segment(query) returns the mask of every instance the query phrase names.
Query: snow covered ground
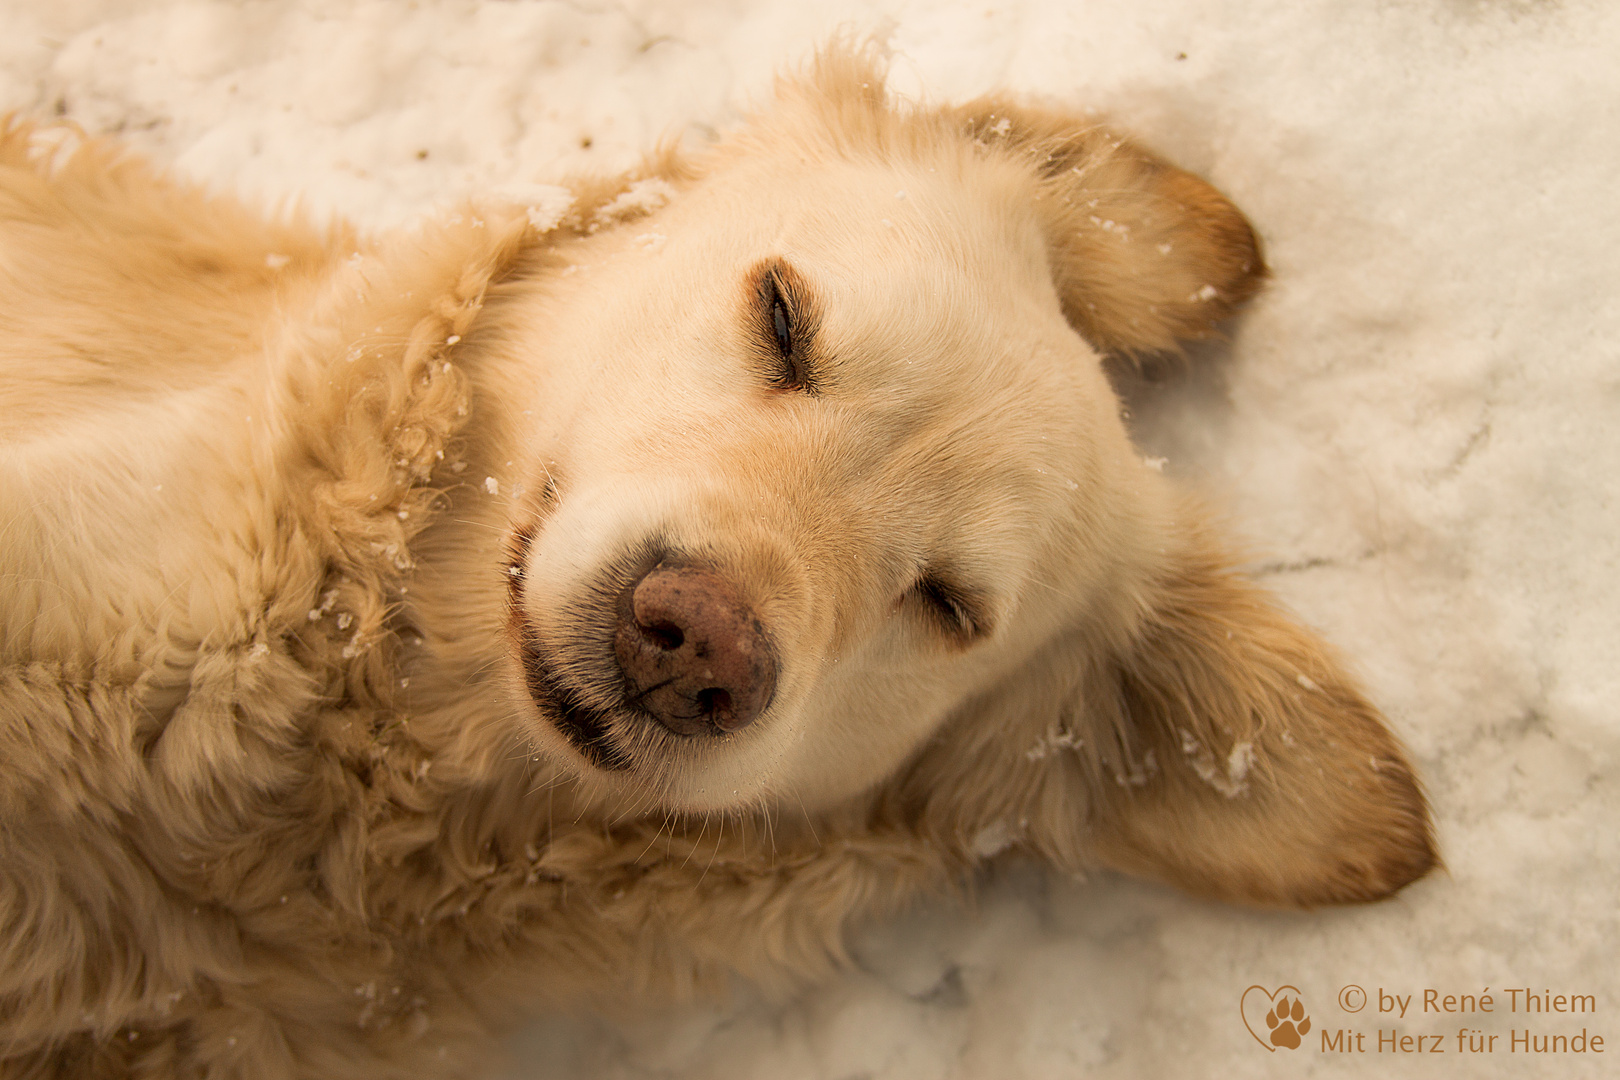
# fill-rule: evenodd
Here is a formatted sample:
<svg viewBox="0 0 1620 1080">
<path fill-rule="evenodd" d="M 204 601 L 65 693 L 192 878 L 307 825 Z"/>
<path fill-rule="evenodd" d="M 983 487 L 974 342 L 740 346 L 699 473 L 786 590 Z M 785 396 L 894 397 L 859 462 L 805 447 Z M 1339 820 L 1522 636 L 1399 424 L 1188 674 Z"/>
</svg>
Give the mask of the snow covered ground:
<svg viewBox="0 0 1620 1080">
<path fill-rule="evenodd" d="M 565 167 L 624 165 L 667 130 L 702 136 L 840 23 L 892 32 L 897 90 L 944 99 L 1005 87 L 1104 110 L 1173 159 L 1211 177 L 1258 223 L 1276 278 L 1231 342 L 1189 373 L 1129 388 L 1143 446 L 1230 508 L 1270 586 L 1343 649 L 1413 750 L 1432 795 L 1449 870 L 1374 908 L 1276 916 L 1222 908 L 1110 876 L 1075 883 L 1012 864 L 986 878 L 971 909 L 943 902 L 859 935 L 855 971 L 791 1001 L 738 1000 L 634 1021 L 545 1018 L 514 1039 L 513 1080 L 580 1078 L 985 1078 L 1221 1076 L 1614 1076 L 1620 1055 L 1620 703 L 1620 63 L 1620 7 L 1604 0 L 884 0 L 809 5 L 793 0 L 450 0 L 133 5 L 109 0 L 0 0 L 0 108 L 63 114 L 96 131 L 114 131 L 181 172 L 269 200 L 297 199 L 380 226 L 404 221 L 457 190 L 541 180 Z M 1250 985 L 1295 985 L 1314 1025 L 1303 1049 L 1268 1052 L 1245 1029 L 1238 1002 Z M 1526 1054 L 1509 1032 L 1578 1033 L 1604 1037 L 1603 1053 Z M 1519 988 L 1591 996 L 1595 1013 L 1529 1013 Z M 1423 1012 L 1424 991 L 1493 996 L 1491 1014 Z M 1443 1037 L 1435 1060 L 1374 1043 L 1391 1031 Z M 1499 1035 L 1493 1052 L 1459 1054 L 1458 1029 Z M 1364 1049 L 1323 1050 L 1317 1032 L 1362 1031 Z M 1411 996 L 1405 1016 L 1378 1012 L 1381 995 Z"/>
</svg>

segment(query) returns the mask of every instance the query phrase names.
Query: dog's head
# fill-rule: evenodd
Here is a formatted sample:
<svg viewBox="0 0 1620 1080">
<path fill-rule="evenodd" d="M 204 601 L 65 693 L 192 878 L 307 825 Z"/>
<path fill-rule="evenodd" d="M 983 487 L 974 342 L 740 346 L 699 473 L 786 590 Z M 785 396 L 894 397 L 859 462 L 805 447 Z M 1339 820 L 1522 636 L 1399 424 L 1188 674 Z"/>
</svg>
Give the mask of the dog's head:
<svg viewBox="0 0 1620 1080">
<path fill-rule="evenodd" d="M 1159 351 L 1204 335 L 1255 292 L 1265 271 L 1249 224 L 1217 191 L 1087 121 L 990 101 L 951 110 L 895 109 L 871 62 L 835 51 L 703 161 L 670 175 L 680 194 L 654 213 L 555 249 L 555 263 L 512 292 L 500 348 L 528 359 L 529 496 L 513 527 L 509 570 L 511 663 L 533 739 L 596 790 L 651 810 L 701 812 L 775 805 L 825 807 L 881 784 L 993 700 L 1000 703 L 957 748 L 1001 740 L 1008 760 L 1025 759 L 1042 733 L 1088 750 L 1091 774 L 1120 774 L 1153 759 L 1154 734 L 1132 734 L 1126 673 L 1202 549 L 1180 499 L 1131 445 L 1099 354 Z M 1150 721 L 1225 762 L 1256 725 L 1251 715 L 1221 726 L 1195 702 L 1195 719 Z M 1076 809 L 1095 824 L 1109 815 L 1105 798 Z M 1099 676 L 1110 700 L 1074 702 Z M 625 197 L 663 198 L 657 182 Z"/>
</svg>

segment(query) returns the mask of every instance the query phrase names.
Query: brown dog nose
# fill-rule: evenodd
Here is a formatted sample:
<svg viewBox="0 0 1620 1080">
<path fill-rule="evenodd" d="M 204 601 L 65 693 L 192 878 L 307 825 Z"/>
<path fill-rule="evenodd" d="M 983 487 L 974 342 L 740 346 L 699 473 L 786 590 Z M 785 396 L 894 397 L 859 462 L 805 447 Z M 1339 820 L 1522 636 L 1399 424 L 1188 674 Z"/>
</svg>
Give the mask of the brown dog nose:
<svg viewBox="0 0 1620 1080">
<path fill-rule="evenodd" d="M 614 641 L 615 656 L 627 682 L 628 697 L 672 732 L 683 735 L 712 734 L 736 731 L 753 722 L 769 704 L 774 693 L 778 665 L 769 636 L 730 582 L 715 572 L 699 568 L 659 564 L 629 590 L 628 603 L 622 603 Z"/>
</svg>

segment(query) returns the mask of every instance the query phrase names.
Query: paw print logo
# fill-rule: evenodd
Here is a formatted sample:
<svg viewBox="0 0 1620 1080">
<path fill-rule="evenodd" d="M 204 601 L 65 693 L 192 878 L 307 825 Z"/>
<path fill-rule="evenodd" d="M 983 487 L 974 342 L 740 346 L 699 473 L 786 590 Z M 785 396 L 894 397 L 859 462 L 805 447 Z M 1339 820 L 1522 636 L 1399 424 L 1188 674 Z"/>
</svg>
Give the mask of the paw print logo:
<svg viewBox="0 0 1620 1080">
<path fill-rule="evenodd" d="M 1298 988 L 1286 984 L 1273 992 L 1255 984 L 1245 991 L 1239 1004 L 1245 1025 L 1253 1037 L 1270 1053 L 1278 1048 L 1297 1049 L 1312 1028 Z M 1260 1009 L 1267 1010 L 1261 1015 Z"/>
<path fill-rule="evenodd" d="M 1273 1045 L 1296 1049 L 1300 1046 L 1301 1036 L 1309 1032 L 1311 1025 L 1310 1019 L 1306 1014 L 1301 1001 L 1297 996 L 1291 1000 L 1284 995 L 1267 1014 L 1266 1023 L 1270 1031 L 1270 1041 Z"/>
</svg>

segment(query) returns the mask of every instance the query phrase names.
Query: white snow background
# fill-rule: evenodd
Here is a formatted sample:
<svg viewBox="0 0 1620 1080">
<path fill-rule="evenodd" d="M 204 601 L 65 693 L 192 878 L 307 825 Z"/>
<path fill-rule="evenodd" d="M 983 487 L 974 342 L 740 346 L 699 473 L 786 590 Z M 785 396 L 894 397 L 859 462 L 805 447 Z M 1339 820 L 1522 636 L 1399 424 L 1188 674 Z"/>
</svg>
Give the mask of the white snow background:
<svg viewBox="0 0 1620 1080">
<path fill-rule="evenodd" d="M 791 1001 L 737 1000 L 645 1018 L 542 1018 L 514 1038 L 511 1078 L 773 1078 L 815 1080 L 958 1078 L 1620 1075 L 1620 978 L 1617 972 L 1620 579 L 1620 6 L 1601 0 L 881 0 L 813 6 L 792 0 L 453 0 L 136 5 L 104 0 L 0 0 L 0 109 L 69 117 L 94 132 L 116 132 L 167 167 L 268 203 L 295 200 L 378 227 L 401 223 L 466 189 L 535 183 L 576 166 L 622 167 L 667 131 L 699 137 L 765 93 L 773 69 L 800 61 L 839 24 L 892 32 L 896 91 L 951 100 L 1005 87 L 1104 112 L 1170 158 L 1213 179 L 1257 223 L 1276 279 L 1223 347 L 1182 373 L 1128 387 L 1142 446 L 1223 505 L 1261 556 L 1254 568 L 1290 606 L 1342 649 L 1413 751 L 1432 797 L 1448 869 L 1378 906 L 1294 915 L 1242 912 L 1104 874 L 1079 883 L 1011 863 L 986 876 L 971 907 L 942 901 L 856 935 L 854 970 Z M 1297 985 L 1314 1024 L 1302 1050 L 1266 1052 L 1245 1030 L 1237 1006 L 1246 986 Z M 1536 1058 L 1506 1049 L 1507 1031 L 1603 1034 L 1606 1053 Z M 1509 987 L 1596 995 L 1595 1015 L 1527 1015 L 1507 1009 Z M 1424 989 L 1492 996 L 1493 1015 L 1422 1013 Z M 1444 1057 L 1374 1051 L 1374 1030 L 1443 1035 Z M 1322 1052 L 1317 1031 L 1363 1030 L 1365 1054 Z M 1495 1054 L 1458 1055 L 1457 1028 L 1501 1033 Z M 1379 990 L 1413 997 L 1406 1018 L 1377 1013 Z M 1359 1014 L 1344 1012 L 1336 996 L 1353 983 L 1372 998 Z"/>
</svg>

